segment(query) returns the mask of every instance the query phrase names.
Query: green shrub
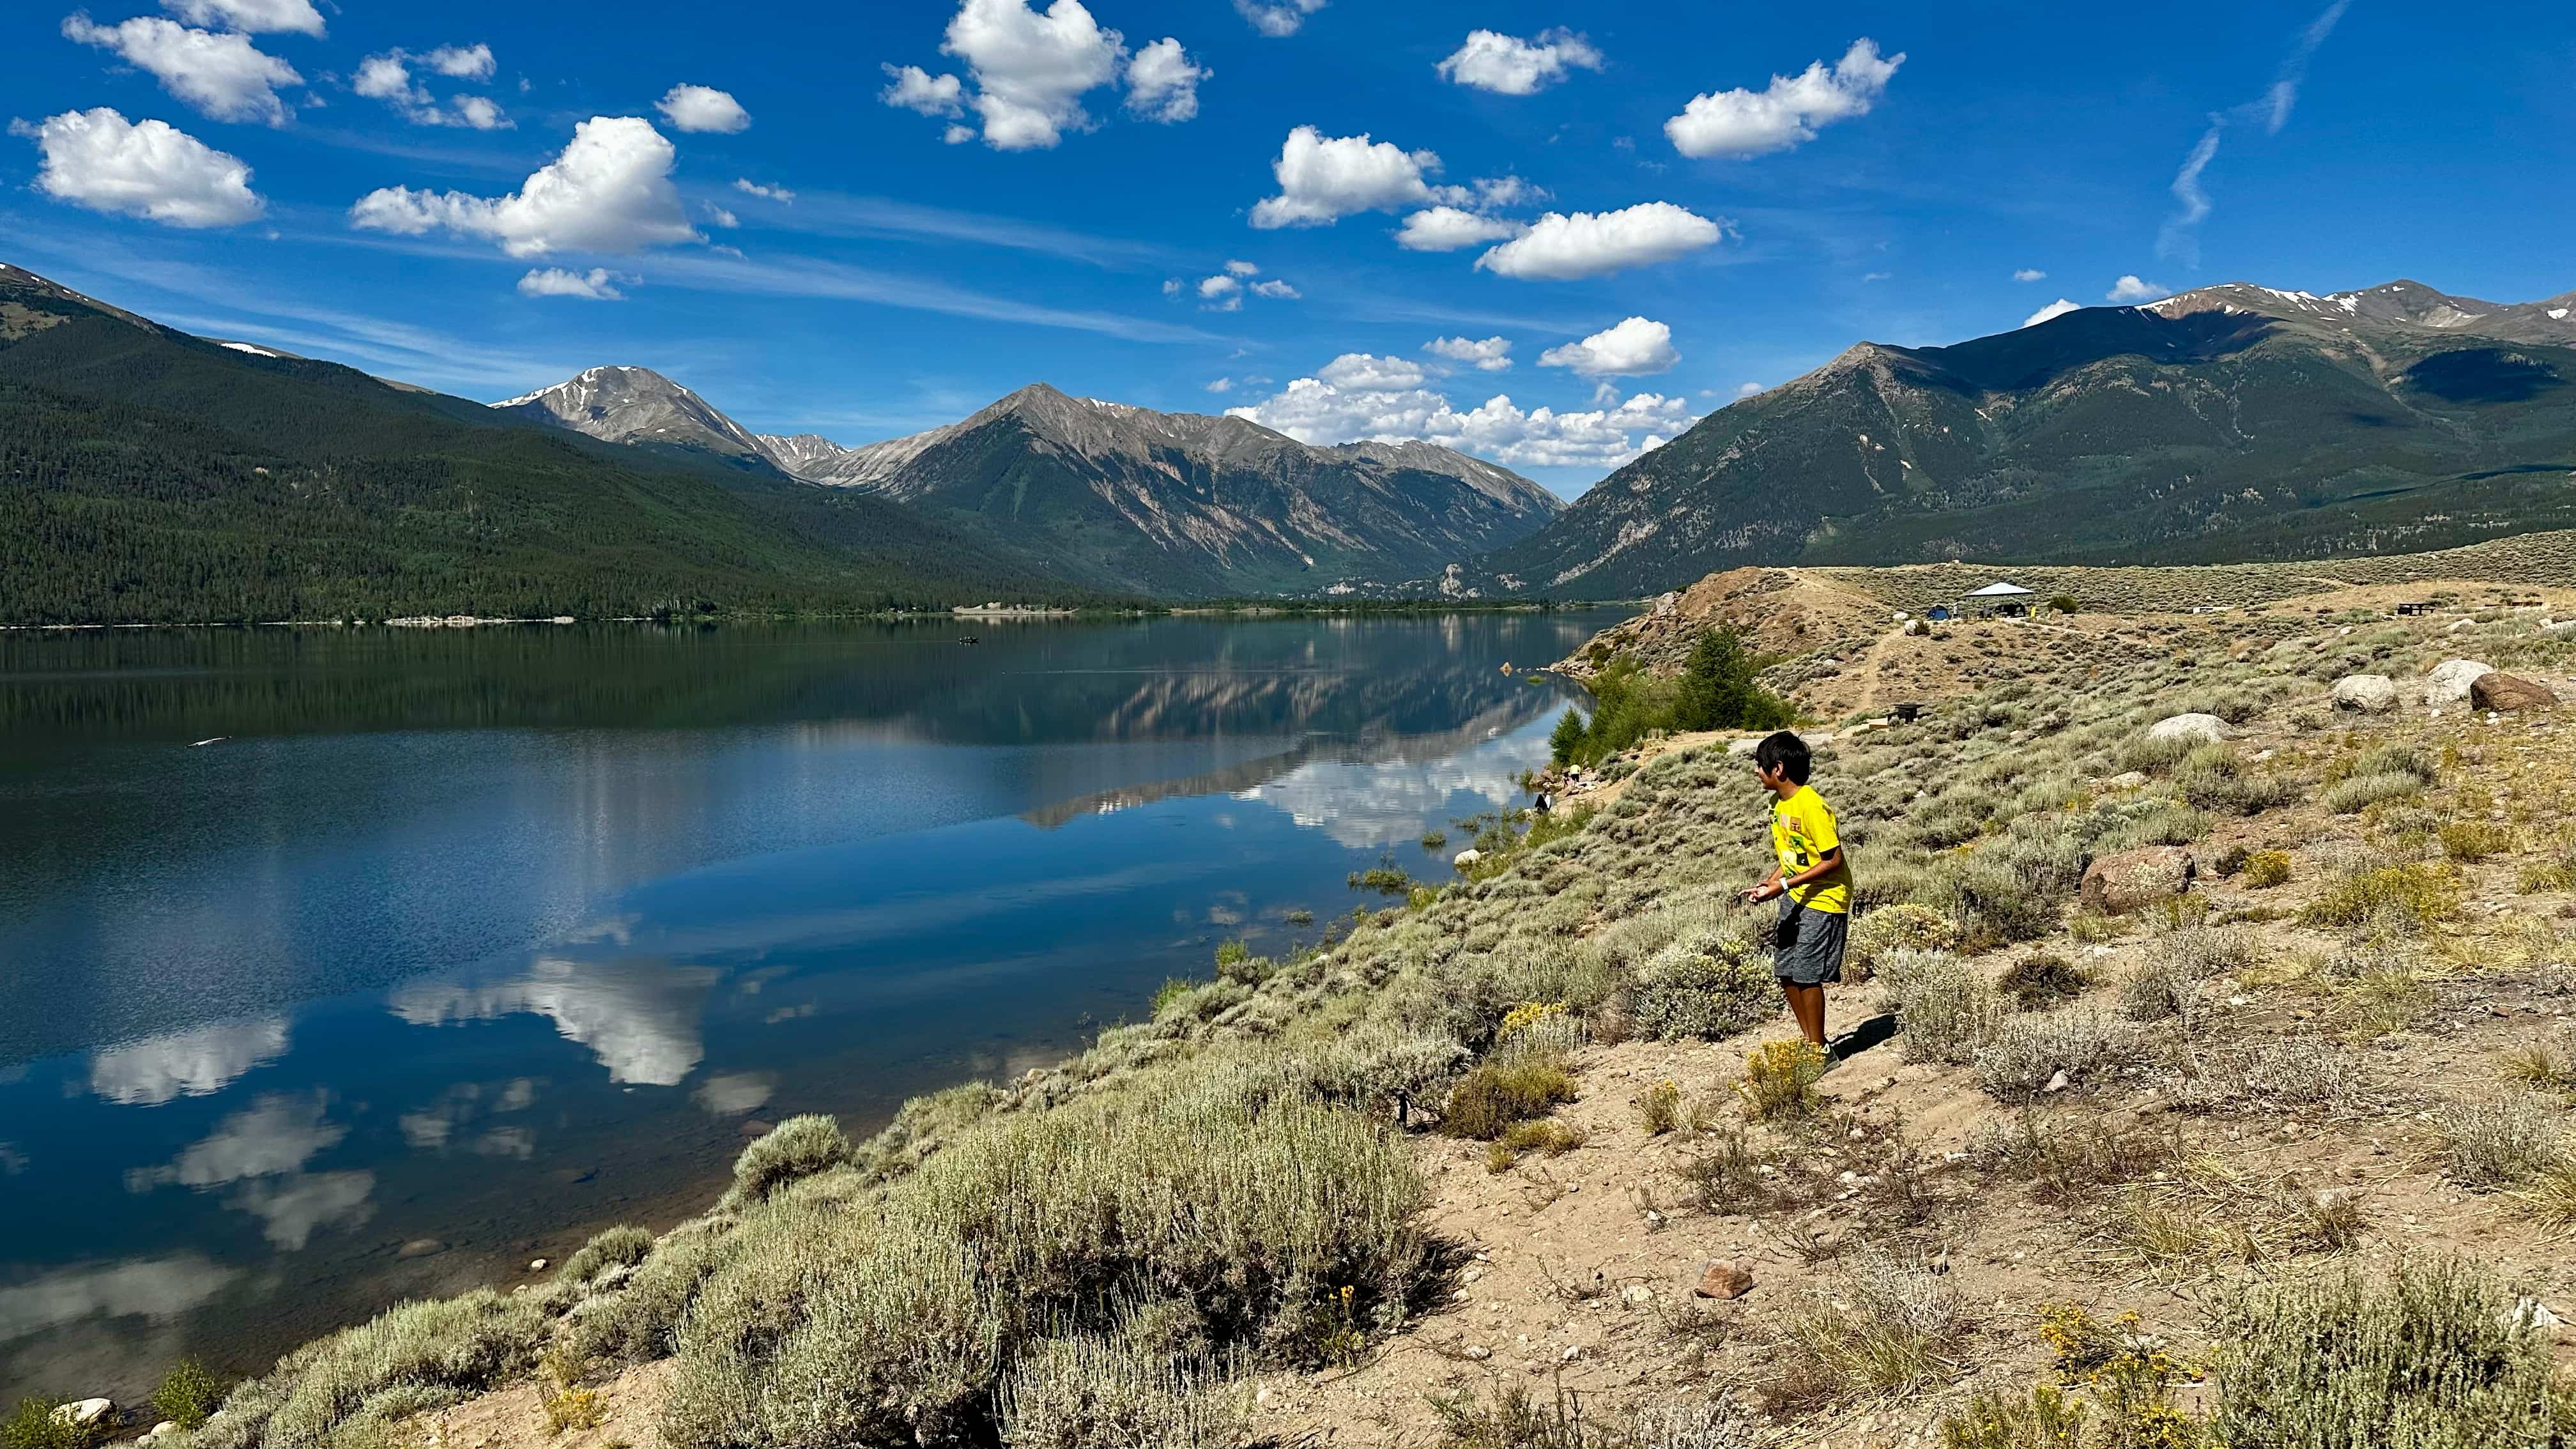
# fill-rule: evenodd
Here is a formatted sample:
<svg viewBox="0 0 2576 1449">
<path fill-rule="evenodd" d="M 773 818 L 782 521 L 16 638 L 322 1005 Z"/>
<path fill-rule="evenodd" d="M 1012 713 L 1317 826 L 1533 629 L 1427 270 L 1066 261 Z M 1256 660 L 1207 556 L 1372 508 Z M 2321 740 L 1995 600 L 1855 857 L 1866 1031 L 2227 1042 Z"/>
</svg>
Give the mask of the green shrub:
<svg viewBox="0 0 2576 1449">
<path fill-rule="evenodd" d="M 746 1147 L 736 1160 L 733 1186 L 726 1203 L 735 1207 L 763 1201 L 784 1185 L 854 1160 L 853 1147 L 835 1120 L 826 1115 L 809 1114 L 792 1117 Z"/>
<path fill-rule="evenodd" d="M 162 1419 L 187 1430 L 199 1429 L 223 1402 L 224 1386 L 210 1370 L 195 1358 L 185 1358 L 173 1365 L 165 1374 L 153 1394 L 151 1402 Z"/>
<path fill-rule="evenodd" d="M 201 1430 L 200 1445 L 308 1449 L 370 1425 L 384 1426 L 411 1414 L 450 1404 L 531 1372 L 549 1331 L 546 1314 L 533 1297 L 478 1289 L 453 1299 L 403 1303 L 370 1321 L 306 1345 L 282 1359 L 270 1376 L 234 1391 Z"/>
<path fill-rule="evenodd" d="M 1745 926 L 1693 930 L 1654 953 L 1637 970 L 1631 985 L 1631 1010 L 1640 1029 L 1657 1038 L 1699 1037 L 1713 1040 L 1737 1034 L 1776 1016 L 1784 1002 L 1769 964 Z"/>
<path fill-rule="evenodd" d="M 1512 1124 L 1544 1115 L 1559 1105 L 1576 1100 L 1575 1082 L 1561 1059 L 1545 1053 L 1518 1053 L 1479 1065 L 1452 1088 L 1440 1130 L 1452 1136 L 1490 1141 L 1500 1137 Z"/>
<path fill-rule="evenodd" d="M 1153 1284 L 1186 1289 L 1217 1350 L 1251 1349 L 1290 1363 L 1318 1363 L 1345 1353 L 1349 1333 L 1397 1324 L 1428 1270 L 1429 1246 L 1418 1220 L 1428 1197 L 1405 1144 L 1380 1123 L 1282 1090 L 1276 1073 L 1245 1057 L 1201 1057 L 1187 1080 L 1150 1079 L 1125 1092 L 1076 1099 L 1043 1113 L 1001 1118 L 950 1145 L 888 1188 L 875 1212 L 774 1205 L 746 1223 L 736 1257 L 710 1279 L 682 1325 L 663 1434 L 677 1448 L 992 1440 L 992 1409 L 1018 1363 L 1048 1340 L 1098 1334 L 1118 1325 L 1122 1304 Z"/>
<path fill-rule="evenodd" d="M 680 1227 L 662 1241 L 617 1290 L 575 1315 L 566 1326 L 566 1350 L 580 1359 L 642 1362 L 665 1358 L 675 1350 L 677 1328 L 707 1280 L 739 1250 L 730 1220 L 701 1221 Z"/>
<path fill-rule="evenodd" d="M 2418 794 L 2425 788 L 2425 782 L 2413 774 L 2392 772 L 2353 776 L 2329 785 L 2320 797 L 2325 808 L 2336 814 L 2358 814 L 2374 804 Z"/>
<path fill-rule="evenodd" d="M 2209 742 L 2194 749 L 2174 768 L 2173 779 L 2186 801 L 2196 808 L 2249 816 L 2296 800 L 2300 792 L 2296 783 L 2275 773 L 2249 770 L 2232 745 Z"/>
<path fill-rule="evenodd" d="M 1852 918 L 1845 960 L 1855 978 L 1865 980 L 1875 973 L 1882 958 L 1897 950 L 1950 951 L 1958 947 L 1959 928 L 1949 916 L 1914 902 L 1899 902 L 1861 911 Z"/>
<path fill-rule="evenodd" d="M 2367 1279 L 2354 1269 L 2282 1283 L 2252 1283 L 2221 1299 L 2212 1317 L 2218 1401 L 2211 1436 L 2228 1449 L 2563 1449 L 2576 1444 L 2576 1391 L 2553 1370 L 2547 1336 L 2517 1311 L 2519 1295 L 2468 1263 L 2409 1257 Z"/>
<path fill-rule="evenodd" d="M 2514 848 L 2514 832 L 2504 824 L 2487 821 L 2464 820 L 2452 822 L 2439 827 L 2436 835 L 2449 859 L 2466 864 L 2478 863 Z"/>
<path fill-rule="evenodd" d="M 1998 996 L 1970 964 L 1949 952 L 1897 950 L 1881 958 L 1877 979 L 1886 1007 L 1898 1016 L 1901 1054 L 1906 1060 L 1968 1065 L 2005 1013 Z"/>
<path fill-rule="evenodd" d="M 1146 1351 L 1124 1337 L 1077 1337 L 1048 1340 L 1018 1360 L 997 1406 L 1003 1442 L 1010 1449 L 1230 1449 L 1250 1442 L 1247 1407 L 1242 1396 L 1213 1386 L 1176 1363 L 1170 1355 Z"/>
<path fill-rule="evenodd" d="M 1920 1389 L 1948 1377 L 1970 1323 L 1947 1280 L 1919 1265 L 1902 1262 L 1873 1247 L 1846 1261 L 1830 1280 L 1793 1297 L 1784 1312 L 1791 1366 L 1827 1399 L 1860 1394 L 1891 1394 Z"/>
<path fill-rule="evenodd" d="M 655 1240 L 651 1231 L 632 1225 L 620 1225 L 603 1231 L 592 1238 L 565 1263 L 560 1274 L 562 1281 L 585 1286 L 614 1267 L 632 1268 L 643 1262 L 653 1251 Z"/>
<path fill-rule="evenodd" d="M 2447 918 L 2457 911 L 2460 898 L 2452 875 L 2426 864 L 2407 864 L 2353 872 L 2332 883 L 2303 909 L 2301 919 L 2308 925 L 2349 929 L 2385 926 L 2417 934 L 2427 923 Z"/>
<path fill-rule="evenodd" d="M 2435 1112 L 2435 1127 L 2443 1138 L 2452 1175 L 2470 1186 L 2486 1188 L 2514 1186 L 2569 1164 L 2564 1113 L 2556 1103 L 2536 1093 L 2523 1092 L 2499 1101 L 2449 1102 Z"/>
<path fill-rule="evenodd" d="M 2248 886 L 2255 889 L 2269 889 L 2287 883 L 2292 877 L 2293 858 L 2286 852 L 2274 848 L 2251 853 L 2244 864 L 2243 879 Z"/>
<path fill-rule="evenodd" d="M 1980 949 L 2038 939 L 2055 926 L 2057 902 L 2039 893 L 2007 859 L 1990 858 L 1983 851 L 1943 857 L 1927 878 L 1921 902 L 1950 916 L 1964 949 Z"/>
<path fill-rule="evenodd" d="M 2019 959 L 2005 971 L 1996 985 L 2023 1011 L 2041 1010 L 2076 998 L 2089 988 L 2091 981 L 2089 973 L 2060 956 L 2043 952 Z"/>
<path fill-rule="evenodd" d="M 2024 1104 L 2039 1097 L 2061 1071 L 2072 1081 L 2143 1061 L 2147 1043 L 2136 1028 L 2095 1012 L 2072 1010 L 2004 1017 L 1974 1056 L 1978 1086 L 1999 1101 Z"/>
<path fill-rule="evenodd" d="M 48 1397 L 21 1398 L 14 1412 L 0 1422 L 0 1449 L 85 1449 L 102 1436 L 93 1429 L 74 1425 L 57 1418 L 54 1411 L 61 1401 Z"/>
</svg>

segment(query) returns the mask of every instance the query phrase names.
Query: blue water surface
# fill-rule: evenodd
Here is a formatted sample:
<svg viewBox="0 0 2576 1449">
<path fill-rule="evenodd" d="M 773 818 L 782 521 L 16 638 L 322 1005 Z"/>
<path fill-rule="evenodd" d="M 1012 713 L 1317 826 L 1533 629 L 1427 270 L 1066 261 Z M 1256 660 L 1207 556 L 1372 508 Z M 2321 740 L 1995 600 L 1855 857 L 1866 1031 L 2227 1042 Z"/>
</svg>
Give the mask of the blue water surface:
<svg viewBox="0 0 2576 1449">
<path fill-rule="evenodd" d="M 1345 878 L 1389 858 L 1425 878 L 1448 874 L 1419 838 L 1476 812 L 1512 806 L 1566 695 L 1525 671 L 1567 654 L 1617 615 L 1563 613 L 982 626 L 972 647 L 953 625 L 0 635 L 0 1392 L 137 1397 L 182 1353 L 246 1374 L 297 1342 L 407 1297 L 514 1279 L 615 1220 L 663 1225 L 705 1205 L 743 1142 L 787 1114 L 832 1111 L 865 1132 L 912 1094 L 1052 1062 L 1103 1024 L 1138 1017 L 1164 979 L 1203 974 L 1222 940 L 1286 951 L 1359 903 Z"/>
</svg>

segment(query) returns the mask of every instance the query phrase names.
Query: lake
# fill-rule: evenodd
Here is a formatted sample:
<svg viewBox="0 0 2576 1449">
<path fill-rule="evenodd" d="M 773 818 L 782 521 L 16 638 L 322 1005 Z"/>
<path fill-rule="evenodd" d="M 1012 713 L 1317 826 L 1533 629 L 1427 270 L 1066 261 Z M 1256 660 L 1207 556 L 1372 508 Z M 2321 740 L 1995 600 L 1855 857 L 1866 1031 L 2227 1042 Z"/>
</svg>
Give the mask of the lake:
<svg viewBox="0 0 2576 1449">
<path fill-rule="evenodd" d="M 1427 852 L 1425 834 L 1516 803 L 1567 693 L 1527 676 L 1621 616 L 1571 612 L 1307 619 L 782 626 L 0 633 L 0 1392 L 139 1399 L 170 1360 L 194 1353 L 226 1373 L 261 1372 L 280 1350 L 401 1299 L 514 1281 L 617 1220 L 664 1226 L 710 1202 L 743 1142 L 789 1114 L 824 1110 L 870 1132 L 911 1094 L 1052 1062 L 1106 1023 L 1141 1017 L 1166 978 L 1207 975 L 1221 941 L 1291 951 L 1364 903 L 1345 878 L 1386 861 L 1437 881 L 1463 838 Z"/>
</svg>

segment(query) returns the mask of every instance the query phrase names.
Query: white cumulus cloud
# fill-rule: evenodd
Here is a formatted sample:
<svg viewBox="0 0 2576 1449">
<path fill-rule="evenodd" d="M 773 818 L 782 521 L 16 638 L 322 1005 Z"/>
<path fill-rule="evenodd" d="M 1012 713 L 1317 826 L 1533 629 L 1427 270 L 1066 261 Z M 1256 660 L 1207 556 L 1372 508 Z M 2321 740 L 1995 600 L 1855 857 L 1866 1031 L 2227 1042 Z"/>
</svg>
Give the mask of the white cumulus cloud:
<svg viewBox="0 0 2576 1449">
<path fill-rule="evenodd" d="M 1442 394 L 1427 387 L 1427 371 L 1402 359 L 1353 354 L 1340 357 L 1311 377 L 1299 378 L 1263 402 L 1229 409 L 1230 413 L 1312 444 L 1326 445 L 1365 440 L 1396 441 L 1419 439 L 1483 456 L 1507 466 L 1616 468 L 1670 439 L 1696 421 L 1685 400 L 1646 393 L 1583 411 L 1561 412 L 1545 407 L 1525 409 L 1503 394 L 1462 412 Z"/>
<path fill-rule="evenodd" d="M 454 115 L 459 123 L 476 130 L 514 129 L 514 123 L 509 120 L 498 105 L 486 97 L 465 95 L 455 102 Z"/>
<path fill-rule="evenodd" d="M 1205 390 L 1212 394 L 1224 394 L 1229 392 L 1235 387 L 1235 380 L 1230 377 L 1221 377 L 1205 384 Z"/>
<path fill-rule="evenodd" d="M 324 19 L 308 0 L 161 0 L 162 7 L 192 25 L 225 28 L 244 33 L 295 32 L 319 38 L 325 34 Z"/>
<path fill-rule="evenodd" d="M 1447 252 L 1518 237 L 1529 232 L 1529 224 L 1443 205 L 1408 214 L 1397 236 L 1398 245 L 1410 251 Z"/>
<path fill-rule="evenodd" d="M 2172 295 L 2172 290 L 2159 283 L 2144 280 L 2134 274 L 2127 274 L 2120 277 L 2106 294 L 2106 300 L 2120 305 L 2136 305 L 2157 301 Z"/>
<path fill-rule="evenodd" d="M 1559 27 L 1528 40 L 1485 29 L 1472 31 L 1458 50 L 1437 64 L 1438 74 L 1453 83 L 1500 94 L 1528 96 L 1564 80 L 1571 69 L 1601 70 L 1604 58 L 1582 35 Z"/>
<path fill-rule="evenodd" d="M 1328 0 L 1234 0 L 1236 10 L 1263 36 L 1282 38 L 1295 34 L 1307 18 L 1324 8 Z"/>
<path fill-rule="evenodd" d="M 1480 269 L 1523 280 L 1562 280 L 1600 275 L 1636 266 L 1666 262 L 1719 243 L 1725 226 L 1670 203 L 1654 202 L 1605 213 L 1544 214 L 1523 236 L 1487 251 L 1475 265 Z"/>
<path fill-rule="evenodd" d="M 459 96 L 452 109 L 440 107 L 428 89 L 417 82 L 412 66 L 416 60 L 440 75 L 487 80 L 492 72 L 492 56 L 487 44 L 469 47 L 443 46 L 421 57 L 399 48 L 363 58 L 349 85 L 356 95 L 385 102 L 416 125 L 461 126 L 479 130 L 510 129 L 513 125 L 494 101 L 482 96 Z"/>
<path fill-rule="evenodd" d="M 1261 269 L 1258 264 L 1240 260 L 1229 260 L 1225 265 L 1225 271 L 1239 277 L 1250 277 L 1258 275 Z"/>
<path fill-rule="evenodd" d="M 2081 305 L 2063 297 L 2030 315 L 2021 326 L 2025 328 L 2035 326 L 2071 312 L 2081 310 Z"/>
<path fill-rule="evenodd" d="M 193 29 L 159 17 L 135 17 L 112 27 L 95 25 L 84 12 L 64 19 L 60 32 L 69 40 L 111 50 L 126 62 L 155 76 L 167 91 L 214 119 L 284 125 L 289 113 L 276 88 L 302 84 L 300 75 L 287 62 L 260 51 L 247 35 Z"/>
<path fill-rule="evenodd" d="M 1067 131 L 1088 130 L 1095 124 L 1083 98 L 1098 88 L 1124 86 L 1126 110 L 1140 118 L 1169 124 L 1191 120 L 1199 113 L 1198 86 L 1212 75 L 1173 36 L 1152 42 L 1131 54 L 1120 31 L 1102 26 L 1081 0 L 1053 0 L 1041 10 L 1029 0 L 962 0 L 945 30 L 941 51 L 964 62 L 967 76 L 933 75 L 917 66 L 885 66 L 892 82 L 879 96 L 888 105 L 961 120 L 945 129 L 943 140 L 955 145 L 981 137 L 994 150 L 1052 149 Z M 962 123 L 970 109 L 978 126 Z"/>
<path fill-rule="evenodd" d="M 1407 359 L 1359 354 L 1344 354 L 1333 359 L 1316 376 L 1328 386 L 1356 392 L 1388 392 L 1420 387 L 1430 376 L 1422 366 Z"/>
<path fill-rule="evenodd" d="M 899 67 L 889 64 L 883 67 L 891 82 L 880 94 L 881 101 L 888 106 L 911 110 L 923 115 L 956 117 L 963 114 L 963 82 L 953 74 L 931 75 L 921 67 L 908 65 Z"/>
<path fill-rule="evenodd" d="M 518 191 L 495 199 L 394 187 L 371 192 L 351 208 L 353 226 L 415 236 L 436 229 L 493 239 L 511 256 L 534 257 L 558 250 L 623 252 L 698 239 L 669 176 L 677 154 L 669 141 L 638 117 L 595 117 L 576 126 L 574 136 L 559 157 L 531 175 Z"/>
<path fill-rule="evenodd" d="M 783 186 L 766 185 L 753 182 L 747 178 L 737 178 L 733 184 L 733 189 L 749 195 L 790 205 L 795 199 L 795 192 Z"/>
<path fill-rule="evenodd" d="M 1497 336 L 1480 340 L 1462 337 L 1440 338 L 1425 344 L 1423 350 L 1443 359 L 1473 366 L 1480 371 L 1495 372 L 1508 371 L 1514 364 L 1509 354 L 1512 346 L 1508 339 Z"/>
<path fill-rule="evenodd" d="M 252 171 L 244 162 L 156 119 L 130 123 L 113 108 L 101 107 L 85 112 L 65 112 L 34 126 L 13 123 L 12 132 L 35 139 L 44 158 L 35 188 L 55 199 L 97 211 L 138 217 L 178 227 L 209 228 L 239 225 L 261 217 L 266 202 L 249 187 Z"/>
<path fill-rule="evenodd" d="M 483 80 L 492 78 L 496 70 L 495 56 L 487 43 L 477 43 L 470 46 L 445 45 L 432 50 L 423 59 L 437 73 L 451 78 Z"/>
<path fill-rule="evenodd" d="M 1127 107 L 1131 113 L 1165 124 L 1190 120 L 1198 114 L 1197 85 L 1213 73 L 1193 63 L 1177 39 L 1166 37 L 1135 52 L 1126 68 Z"/>
<path fill-rule="evenodd" d="M 965 61 L 976 85 L 972 105 L 981 121 L 985 143 L 998 150 L 1046 149 L 1057 145 L 1064 131 L 1087 128 L 1091 119 L 1079 100 L 1085 93 L 1110 83 L 1118 74 L 1124 48 L 1119 32 L 1102 28 L 1080 0 L 1057 0 L 1042 14 L 1022 0 L 965 0 L 947 28 L 943 51 Z"/>
<path fill-rule="evenodd" d="M 1433 188 L 1424 177 L 1440 168 L 1439 156 L 1429 150 L 1408 152 L 1389 142 L 1373 142 L 1368 134 L 1327 139 L 1315 126 L 1299 126 L 1288 135 L 1273 169 L 1281 194 L 1261 200 L 1251 211 L 1251 225 L 1264 229 L 1332 224 L 1343 216 L 1428 203 L 1462 203 L 1469 198 L 1458 188 Z"/>
<path fill-rule="evenodd" d="M 1906 56 L 1882 56 L 1875 42 L 1863 37 L 1830 69 L 1820 60 L 1796 77 L 1774 75 L 1767 89 L 1758 93 L 1742 88 L 1697 96 L 1664 125 L 1673 146 L 1685 156 L 1746 158 L 1789 149 L 1815 138 L 1819 127 L 1869 113 Z"/>
<path fill-rule="evenodd" d="M 1540 366 L 1568 368 L 1585 377 L 1641 376 L 1667 371 L 1681 361 L 1668 324 L 1632 316 L 1610 328 L 1542 354 Z"/>
<path fill-rule="evenodd" d="M 1271 279 L 1250 285 L 1249 291 L 1254 295 L 1270 300 L 1297 300 L 1303 295 L 1292 285 L 1282 279 Z"/>
<path fill-rule="evenodd" d="M 674 128 L 683 132 L 738 133 L 750 127 L 751 116 L 730 93 L 701 85 L 682 83 L 673 86 L 657 104 L 657 108 Z"/>
<path fill-rule="evenodd" d="M 2045 270 L 2034 268 L 2020 268 L 2013 273 L 2013 279 L 2020 283 L 2031 283 L 2045 280 L 2048 274 Z"/>
<path fill-rule="evenodd" d="M 624 294 L 615 284 L 618 279 L 604 268 L 594 268 L 585 273 L 559 268 L 531 269 L 519 279 L 516 289 L 521 295 L 532 297 L 564 297 L 600 301 L 624 301 Z"/>
</svg>

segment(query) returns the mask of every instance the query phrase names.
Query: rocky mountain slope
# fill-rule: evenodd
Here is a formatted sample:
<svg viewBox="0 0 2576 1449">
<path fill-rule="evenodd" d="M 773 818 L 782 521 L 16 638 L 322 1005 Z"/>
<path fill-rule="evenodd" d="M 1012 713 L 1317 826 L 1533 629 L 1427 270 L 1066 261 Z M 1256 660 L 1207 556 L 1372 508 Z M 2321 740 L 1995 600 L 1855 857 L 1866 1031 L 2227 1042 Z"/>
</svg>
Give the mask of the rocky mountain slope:
<svg viewBox="0 0 2576 1449">
<path fill-rule="evenodd" d="M 1345 577 L 1408 575 L 1514 542 L 1554 517 L 1564 505 L 1541 486 L 1498 466 L 1421 442 L 1312 447 L 1242 419 L 1155 411 L 1066 395 L 1042 383 L 1020 390 L 956 424 L 869 445 L 845 448 L 817 435 L 753 435 L 684 387 L 644 368 L 592 369 L 553 388 L 495 405 L 610 441 L 693 450 L 740 463 L 762 462 L 804 482 L 879 496 L 1100 589 L 1192 596 L 1319 592 Z"/>
<path fill-rule="evenodd" d="M 767 445 L 687 388 L 645 367 L 603 366 L 587 370 L 566 382 L 492 405 L 496 410 L 524 415 L 610 442 L 657 444 L 702 451 L 724 457 L 769 460 Z"/>
<path fill-rule="evenodd" d="M 2453 546 L 2504 533 L 2576 524 L 2576 296 L 2506 307 L 2401 282 L 2327 297 L 2234 284 L 2184 294 L 2146 308 L 2088 308 L 2006 334 L 1933 349 L 1859 344 L 1814 373 L 1726 408 L 1598 485 L 1545 530 L 1477 562 L 1470 581 L 1481 590 L 1592 597 L 1661 592 L 1727 567 L 1795 563 L 1893 564 L 1970 557 L 2002 562 L 2196 562 L 2314 558 Z"/>
<path fill-rule="evenodd" d="M 684 446 L 637 453 L 341 366 L 170 329 L 13 267 L 0 268 L 0 624 L 190 622 L 466 614 L 509 617 L 735 611 L 846 611 L 1000 598 L 1064 598 L 1080 592 L 1034 566 L 883 500 L 822 490 Z"/>
</svg>

